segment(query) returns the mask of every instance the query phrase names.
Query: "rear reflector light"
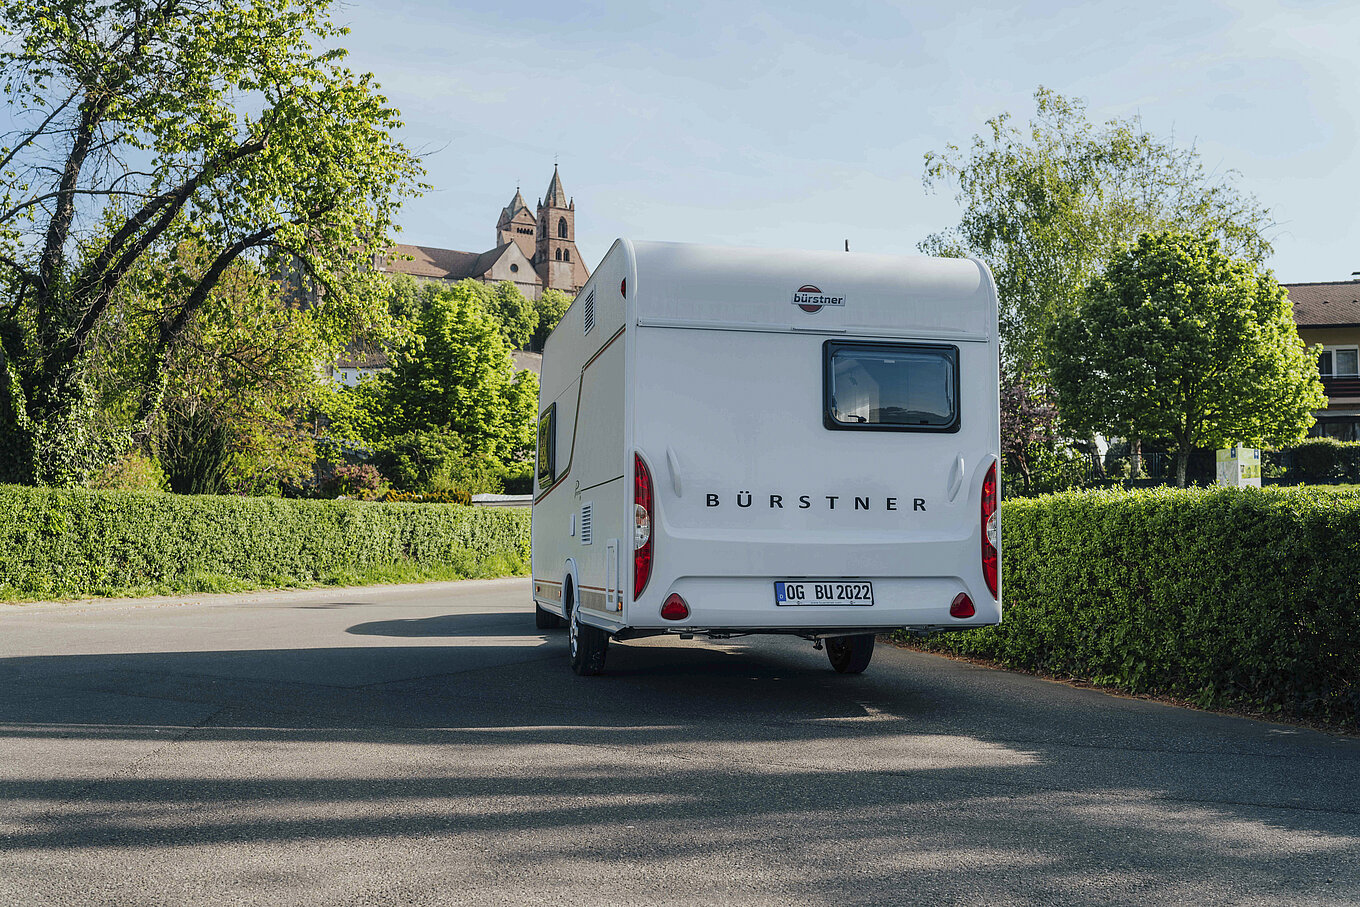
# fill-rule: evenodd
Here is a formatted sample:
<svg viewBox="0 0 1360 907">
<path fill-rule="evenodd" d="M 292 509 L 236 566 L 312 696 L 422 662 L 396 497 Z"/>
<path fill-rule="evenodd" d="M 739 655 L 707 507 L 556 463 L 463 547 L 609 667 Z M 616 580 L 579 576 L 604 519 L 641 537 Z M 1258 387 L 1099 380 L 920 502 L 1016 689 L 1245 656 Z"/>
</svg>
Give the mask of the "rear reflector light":
<svg viewBox="0 0 1360 907">
<path fill-rule="evenodd" d="M 973 602 L 966 593 L 961 592 L 953 598 L 950 607 L 950 616 L 956 618 L 968 618 L 974 616 L 975 612 L 975 608 Z"/>
<path fill-rule="evenodd" d="M 635 454 L 634 510 L 635 522 L 634 545 L 634 600 L 640 597 L 648 582 L 652 565 L 653 549 L 651 512 L 653 508 L 652 481 L 646 465 L 639 455 Z"/>
<path fill-rule="evenodd" d="M 668 620 L 683 620 L 689 617 L 689 609 L 686 602 L 677 593 L 672 593 L 665 601 L 661 609 L 661 616 Z"/>
<path fill-rule="evenodd" d="M 981 520 L 982 530 L 981 551 L 984 576 L 988 589 L 995 599 L 998 594 L 998 534 L 997 465 L 994 461 L 989 470 L 983 484 L 981 507 Z"/>
</svg>

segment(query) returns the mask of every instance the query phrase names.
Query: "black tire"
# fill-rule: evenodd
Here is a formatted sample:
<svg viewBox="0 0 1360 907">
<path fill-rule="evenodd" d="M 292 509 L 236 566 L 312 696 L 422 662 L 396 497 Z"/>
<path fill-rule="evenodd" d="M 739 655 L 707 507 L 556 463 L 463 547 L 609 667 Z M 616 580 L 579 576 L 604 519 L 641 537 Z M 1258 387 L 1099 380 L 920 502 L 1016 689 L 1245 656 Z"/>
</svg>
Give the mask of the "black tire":
<svg viewBox="0 0 1360 907">
<path fill-rule="evenodd" d="M 840 674 L 861 674 L 871 662 L 876 638 L 873 634 L 860 634 L 851 636 L 830 637 L 825 640 L 825 649 L 832 667 Z"/>
<path fill-rule="evenodd" d="M 598 675 L 603 671 L 609 642 L 609 634 L 605 631 L 581 622 L 578 608 L 574 602 L 568 601 L 569 614 L 568 623 L 568 642 L 571 666 L 575 673 L 582 676 Z"/>
<path fill-rule="evenodd" d="M 558 629 L 565 625 L 562 618 L 535 603 L 535 624 L 537 629 Z"/>
</svg>

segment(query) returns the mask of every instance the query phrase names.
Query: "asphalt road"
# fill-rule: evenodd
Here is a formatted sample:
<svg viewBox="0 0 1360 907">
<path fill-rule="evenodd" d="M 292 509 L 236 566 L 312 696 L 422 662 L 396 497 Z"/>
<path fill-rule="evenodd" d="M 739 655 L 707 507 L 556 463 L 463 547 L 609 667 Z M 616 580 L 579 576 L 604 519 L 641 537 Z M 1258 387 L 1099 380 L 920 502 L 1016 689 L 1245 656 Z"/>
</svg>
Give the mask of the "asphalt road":
<svg viewBox="0 0 1360 907">
<path fill-rule="evenodd" d="M 880 645 L 867 674 L 844 678 L 804 641 L 759 639 L 717 644 L 671 640 L 614 644 L 605 677 L 578 678 L 569 671 L 562 631 L 535 631 L 525 579 L 140 603 L 0 608 L 0 905 L 357 904 L 1095 904 L 1360 904 L 1360 740 L 1105 695 Z"/>
</svg>

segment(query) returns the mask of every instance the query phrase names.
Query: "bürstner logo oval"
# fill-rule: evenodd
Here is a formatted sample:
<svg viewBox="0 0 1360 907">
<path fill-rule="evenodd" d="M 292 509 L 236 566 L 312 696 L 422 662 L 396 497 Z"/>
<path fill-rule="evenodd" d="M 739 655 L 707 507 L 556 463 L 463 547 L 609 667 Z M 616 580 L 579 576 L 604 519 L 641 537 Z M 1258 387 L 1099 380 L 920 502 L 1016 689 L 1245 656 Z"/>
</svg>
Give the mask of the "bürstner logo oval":
<svg viewBox="0 0 1360 907">
<path fill-rule="evenodd" d="M 810 313 L 815 313 L 819 311 L 825 306 L 844 306 L 846 299 L 842 296 L 834 296 L 825 294 L 815 285 L 804 285 L 794 292 L 792 302 L 805 312 Z"/>
</svg>

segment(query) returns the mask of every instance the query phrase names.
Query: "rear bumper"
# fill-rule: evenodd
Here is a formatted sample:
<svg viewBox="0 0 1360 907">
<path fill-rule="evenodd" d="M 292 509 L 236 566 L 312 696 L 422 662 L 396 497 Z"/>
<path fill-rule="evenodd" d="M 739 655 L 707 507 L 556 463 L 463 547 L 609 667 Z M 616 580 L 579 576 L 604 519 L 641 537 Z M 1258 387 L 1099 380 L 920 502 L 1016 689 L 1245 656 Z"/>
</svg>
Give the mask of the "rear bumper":
<svg viewBox="0 0 1360 907">
<path fill-rule="evenodd" d="M 684 631 L 791 632 L 856 629 L 915 629 L 922 630 L 961 629 L 999 624 L 1001 620 L 1000 602 L 992 597 L 981 582 L 968 582 L 960 577 L 855 577 L 873 582 L 874 601 L 873 605 L 818 606 L 793 606 L 776 604 L 774 582 L 799 577 L 782 575 L 777 577 L 679 577 L 661 594 L 654 594 L 628 606 L 627 625 L 632 628 Z M 671 622 L 660 617 L 659 603 L 672 593 L 679 594 L 689 606 L 689 619 Z M 964 620 L 949 615 L 951 601 L 960 592 L 968 593 L 976 609 L 974 616 Z"/>
</svg>

